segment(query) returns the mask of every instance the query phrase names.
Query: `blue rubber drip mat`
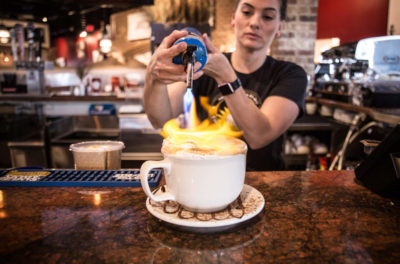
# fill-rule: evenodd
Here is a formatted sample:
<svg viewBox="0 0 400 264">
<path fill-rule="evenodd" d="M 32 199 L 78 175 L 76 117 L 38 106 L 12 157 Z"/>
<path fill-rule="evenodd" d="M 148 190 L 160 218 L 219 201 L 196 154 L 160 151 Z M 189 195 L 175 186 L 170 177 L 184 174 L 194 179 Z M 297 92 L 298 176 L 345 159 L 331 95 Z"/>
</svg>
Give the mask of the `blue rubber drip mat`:
<svg viewBox="0 0 400 264">
<path fill-rule="evenodd" d="M 139 176 L 140 170 L 136 169 L 106 170 L 80 170 L 58 169 L 28 168 L 22 168 L 0 170 L 0 186 L 21 186 L 44 187 L 140 187 L 141 185 Z M 161 179 L 162 171 L 160 168 L 151 170 L 148 179 L 150 187 L 156 187 Z"/>
</svg>

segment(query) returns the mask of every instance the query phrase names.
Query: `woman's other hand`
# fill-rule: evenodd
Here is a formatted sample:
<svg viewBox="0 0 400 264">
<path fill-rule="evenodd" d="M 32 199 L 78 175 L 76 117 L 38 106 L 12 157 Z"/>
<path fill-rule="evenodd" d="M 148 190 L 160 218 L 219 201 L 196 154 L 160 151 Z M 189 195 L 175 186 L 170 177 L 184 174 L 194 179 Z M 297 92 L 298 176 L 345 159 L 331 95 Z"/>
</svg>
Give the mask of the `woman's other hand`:
<svg viewBox="0 0 400 264">
<path fill-rule="evenodd" d="M 205 44 L 208 51 L 207 62 L 203 69 L 204 73 L 212 77 L 217 81 L 218 85 L 225 83 L 232 82 L 237 78 L 235 73 L 229 61 L 226 56 L 219 51 L 211 42 L 207 35 L 208 34 L 203 34 L 203 39 Z"/>
</svg>

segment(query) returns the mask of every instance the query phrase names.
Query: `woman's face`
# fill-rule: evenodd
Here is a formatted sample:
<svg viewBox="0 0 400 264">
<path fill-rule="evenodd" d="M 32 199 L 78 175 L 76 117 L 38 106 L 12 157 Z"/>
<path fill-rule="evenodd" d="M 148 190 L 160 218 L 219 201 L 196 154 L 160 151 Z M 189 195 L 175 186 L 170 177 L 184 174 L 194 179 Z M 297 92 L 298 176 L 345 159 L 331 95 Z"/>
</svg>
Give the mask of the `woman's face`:
<svg viewBox="0 0 400 264">
<path fill-rule="evenodd" d="M 235 30 L 237 44 L 247 49 L 256 50 L 264 49 L 267 50 L 276 34 L 280 31 L 281 27 L 280 12 L 279 14 L 280 5 L 278 0 L 241 0 L 239 3 L 237 8 L 232 17 L 232 24 Z"/>
</svg>

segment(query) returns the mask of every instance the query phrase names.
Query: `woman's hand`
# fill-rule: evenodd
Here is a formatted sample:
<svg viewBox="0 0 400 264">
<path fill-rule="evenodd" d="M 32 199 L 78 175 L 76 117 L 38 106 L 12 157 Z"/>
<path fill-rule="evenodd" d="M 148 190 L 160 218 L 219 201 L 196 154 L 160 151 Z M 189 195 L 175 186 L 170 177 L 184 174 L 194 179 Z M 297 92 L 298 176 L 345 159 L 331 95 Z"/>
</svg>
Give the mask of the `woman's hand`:
<svg viewBox="0 0 400 264">
<path fill-rule="evenodd" d="M 182 52 L 186 50 L 187 46 L 186 42 L 181 42 L 177 45 L 173 45 L 178 39 L 187 35 L 189 33 L 186 31 L 182 31 L 174 30 L 170 35 L 163 39 L 160 45 L 156 50 L 152 57 L 148 66 L 147 71 L 153 81 L 165 84 L 170 84 L 176 82 L 182 81 L 186 81 L 186 74 L 184 65 L 177 65 L 172 62 L 173 58 Z M 204 72 L 200 71 L 195 73 L 193 77 L 195 79 L 199 78 Z M 196 62 L 196 64 L 194 68 L 195 72 L 201 64 Z"/>
<path fill-rule="evenodd" d="M 208 34 L 203 34 L 203 39 L 205 44 L 208 51 L 207 58 L 207 62 L 203 69 L 204 73 L 212 77 L 217 81 L 218 85 L 220 85 L 224 83 L 233 82 L 237 77 L 229 61 L 225 55 L 221 53 L 218 49 L 214 47 L 207 35 Z"/>
</svg>

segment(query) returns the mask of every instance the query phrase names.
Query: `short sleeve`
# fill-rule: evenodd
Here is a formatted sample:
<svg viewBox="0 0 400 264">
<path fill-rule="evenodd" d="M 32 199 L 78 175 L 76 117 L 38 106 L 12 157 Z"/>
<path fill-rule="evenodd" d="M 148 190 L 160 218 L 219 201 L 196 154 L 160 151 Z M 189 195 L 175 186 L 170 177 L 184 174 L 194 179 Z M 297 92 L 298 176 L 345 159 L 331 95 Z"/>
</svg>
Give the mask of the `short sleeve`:
<svg viewBox="0 0 400 264">
<path fill-rule="evenodd" d="M 307 75 L 303 68 L 293 63 L 288 63 L 279 73 L 279 77 L 276 84 L 272 90 L 270 94 L 271 95 L 279 96 L 284 97 L 296 103 L 299 108 L 299 113 L 298 117 L 301 117 L 304 113 L 304 108 L 305 96 L 306 88 L 308 83 L 307 79 Z"/>
</svg>

